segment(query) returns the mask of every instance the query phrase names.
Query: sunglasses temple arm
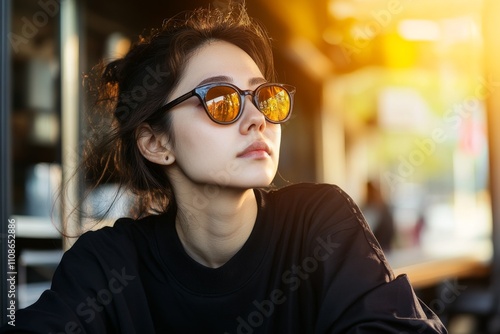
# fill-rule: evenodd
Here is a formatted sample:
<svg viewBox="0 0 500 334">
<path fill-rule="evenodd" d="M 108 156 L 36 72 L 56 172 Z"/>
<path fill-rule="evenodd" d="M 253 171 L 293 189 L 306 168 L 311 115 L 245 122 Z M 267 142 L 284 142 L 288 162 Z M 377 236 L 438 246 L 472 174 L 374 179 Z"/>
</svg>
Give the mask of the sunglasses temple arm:
<svg viewBox="0 0 500 334">
<path fill-rule="evenodd" d="M 192 96 L 196 96 L 199 97 L 197 93 L 193 90 L 169 102 L 162 107 L 161 106 L 160 110 L 165 111 L 167 111 L 171 109 L 177 105 L 192 97 Z"/>
</svg>

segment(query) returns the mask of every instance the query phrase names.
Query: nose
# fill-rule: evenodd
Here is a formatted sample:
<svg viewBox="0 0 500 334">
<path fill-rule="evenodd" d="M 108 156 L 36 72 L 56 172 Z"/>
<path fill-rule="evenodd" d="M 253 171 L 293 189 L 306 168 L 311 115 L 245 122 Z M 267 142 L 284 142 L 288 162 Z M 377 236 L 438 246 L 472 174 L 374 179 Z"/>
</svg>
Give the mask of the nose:
<svg viewBox="0 0 500 334">
<path fill-rule="evenodd" d="M 240 131 L 243 133 L 247 133 L 253 130 L 262 131 L 266 130 L 267 123 L 265 118 L 263 114 L 254 104 L 252 100 L 252 95 L 247 95 L 244 102 L 240 125 Z"/>
</svg>

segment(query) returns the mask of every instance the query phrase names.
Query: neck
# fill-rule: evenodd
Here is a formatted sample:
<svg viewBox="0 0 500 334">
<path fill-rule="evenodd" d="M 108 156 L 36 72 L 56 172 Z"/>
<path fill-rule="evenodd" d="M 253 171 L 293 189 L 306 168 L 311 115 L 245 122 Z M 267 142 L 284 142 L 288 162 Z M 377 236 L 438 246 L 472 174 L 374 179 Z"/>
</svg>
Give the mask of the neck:
<svg viewBox="0 0 500 334">
<path fill-rule="evenodd" d="M 255 195 L 252 189 L 244 190 L 219 189 L 218 193 L 213 196 L 208 196 L 202 191 L 193 191 L 189 194 L 176 195 L 178 210 L 176 221 L 176 228 L 180 239 L 186 251 L 194 260 L 208 267 L 216 268 L 221 266 L 234 256 L 247 240 L 253 228 L 257 213 L 257 207 Z"/>
</svg>

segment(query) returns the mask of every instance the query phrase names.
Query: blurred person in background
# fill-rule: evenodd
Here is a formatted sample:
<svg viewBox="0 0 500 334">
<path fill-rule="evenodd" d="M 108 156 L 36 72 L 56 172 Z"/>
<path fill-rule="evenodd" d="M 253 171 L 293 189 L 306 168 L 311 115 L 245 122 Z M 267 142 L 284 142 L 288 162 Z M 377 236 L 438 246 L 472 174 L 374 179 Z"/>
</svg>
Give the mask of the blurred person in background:
<svg viewBox="0 0 500 334">
<path fill-rule="evenodd" d="M 393 215 L 390 207 L 384 198 L 380 188 L 372 181 L 368 181 L 366 184 L 366 195 L 364 204 L 362 206 L 363 213 L 370 227 L 383 250 L 387 251 L 391 250 L 395 232 Z"/>
</svg>

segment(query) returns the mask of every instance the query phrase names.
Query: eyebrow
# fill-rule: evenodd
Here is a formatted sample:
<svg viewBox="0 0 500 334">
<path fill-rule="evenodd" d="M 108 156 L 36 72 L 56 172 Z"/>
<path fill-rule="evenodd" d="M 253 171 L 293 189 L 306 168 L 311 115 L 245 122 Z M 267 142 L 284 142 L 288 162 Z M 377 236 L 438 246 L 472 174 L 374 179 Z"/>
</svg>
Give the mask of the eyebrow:
<svg viewBox="0 0 500 334">
<path fill-rule="evenodd" d="M 228 82 L 233 83 L 234 80 L 230 77 L 222 75 L 220 76 L 215 76 L 207 78 L 201 81 L 198 85 L 198 86 L 209 83 L 218 82 Z M 264 83 L 267 81 L 264 78 L 260 77 L 254 77 L 249 80 L 249 85 L 254 85 Z"/>
</svg>

